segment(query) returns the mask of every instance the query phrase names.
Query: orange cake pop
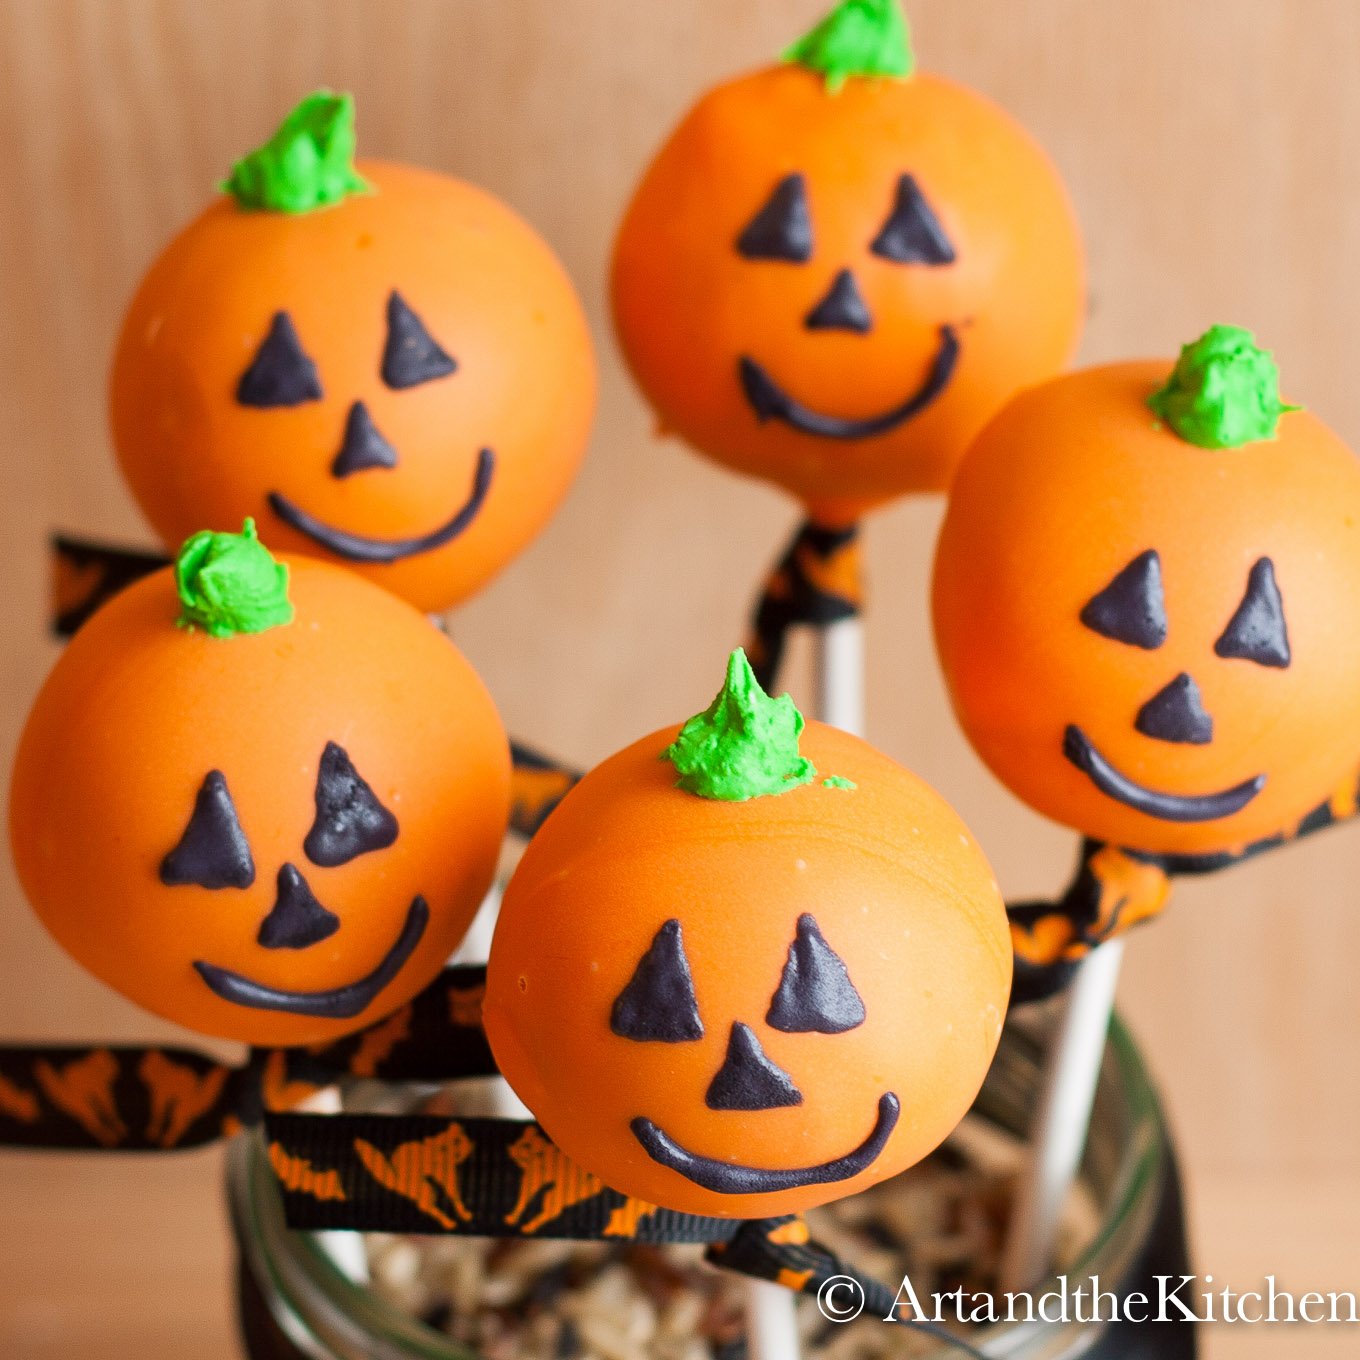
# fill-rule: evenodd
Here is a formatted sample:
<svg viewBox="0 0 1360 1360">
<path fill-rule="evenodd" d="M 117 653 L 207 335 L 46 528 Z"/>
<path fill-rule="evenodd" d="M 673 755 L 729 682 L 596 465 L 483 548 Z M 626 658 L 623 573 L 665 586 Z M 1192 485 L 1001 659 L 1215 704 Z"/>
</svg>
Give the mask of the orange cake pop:
<svg viewBox="0 0 1360 1360">
<path fill-rule="evenodd" d="M 507 890 L 491 953 L 483 1018 L 501 1071 L 565 1154 L 613 1188 L 648 1202 L 700 1215 L 755 1217 L 792 1212 L 868 1187 L 918 1161 L 954 1129 L 980 1088 L 999 1037 L 1011 970 L 1004 911 L 989 867 L 958 817 L 927 785 L 853 735 L 802 719 L 789 698 L 767 699 L 738 650 L 714 705 L 681 728 L 654 733 L 599 765 L 565 798 L 530 845 Z"/>
<path fill-rule="evenodd" d="M 1183 351 L 1180 360 L 1113 364 L 1060 377 L 1013 399 L 964 458 L 953 488 L 935 563 L 933 622 L 954 707 L 969 739 L 998 777 L 1031 806 L 1101 842 L 1166 855 L 1235 854 L 1287 833 L 1355 772 L 1360 745 L 1360 460 L 1319 418 L 1279 402 L 1276 365 L 1243 330 L 1218 325 Z"/>
<path fill-rule="evenodd" d="M 957 459 L 982 425 L 1013 392 L 1057 372 L 1074 348 L 1084 305 L 1084 266 L 1076 222 L 1062 183 L 1044 152 L 1004 111 L 962 85 L 914 71 L 899 0 L 846 0 L 778 64 L 718 86 L 691 109 L 647 169 L 622 222 L 613 259 L 612 296 L 617 333 L 634 376 L 666 426 L 716 462 L 785 487 L 822 523 L 843 523 L 893 496 L 945 489 Z"/>
<path fill-rule="evenodd" d="M 59 944 L 91 972 L 146 1009 L 201 1032 L 262 1046 L 326 1041 L 366 1026 L 411 998 L 432 980 L 461 938 L 492 879 L 509 809 L 509 750 L 496 710 L 478 677 L 446 637 L 412 607 L 347 570 L 306 558 L 271 558 L 248 519 L 241 535 L 202 533 L 187 540 L 175 565 L 136 582 L 101 609 L 70 643 L 40 693 L 20 740 L 11 789 L 10 826 L 14 857 L 26 895 Z"/>
<path fill-rule="evenodd" d="M 174 544 L 200 525 L 257 516 L 273 544 L 351 566 L 426 611 L 444 610 L 480 588 L 539 532 L 570 486 L 586 447 L 597 381 L 582 309 L 557 259 L 533 230 L 490 193 L 440 173 L 395 163 L 353 162 L 353 108 L 349 97 L 320 92 L 303 100 L 268 143 L 235 166 L 222 196 L 172 241 L 143 280 L 124 319 L 111 374 L 111 418 L 118 458 L 134 494 L 163 541 Z"/>
</svg>

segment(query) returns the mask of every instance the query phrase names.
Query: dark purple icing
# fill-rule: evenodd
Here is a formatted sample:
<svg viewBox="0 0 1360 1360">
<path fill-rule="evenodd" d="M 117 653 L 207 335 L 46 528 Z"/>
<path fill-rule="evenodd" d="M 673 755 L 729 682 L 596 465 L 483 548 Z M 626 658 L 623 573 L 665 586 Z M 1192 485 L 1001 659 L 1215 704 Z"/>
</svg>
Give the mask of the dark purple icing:
<svg viewBox="0 0 1360 1360">
<path fill-rule="evenodd" d="M 471 491 L 465 503 L 443 524 L 426 534 L 398 539 L 376 538 L 337 528 L 322 521 L 278 491 L 270 491 L 266 498 L 271 509 L 279 519 L 328 551 L 349 561 L 388 564 L 440 548 L 460 535 L 475 521 L 490 490 L 495 468 L 495 455 L 490 448 L 482 448 L 479 453 Z"/>
<path fill-rule="evenodd" d="M 813 916 L 805 913 L 798 920 L 795 939 L 790 948 L 778 987 L 765 1020 L 772 1028 L 789 1033 L 839 1034 L 855 1028 L 864 1022 L 866 1014 L 862 999 L 853 984 L 843 961 L 825 941 Z"/>
<path fill-rule="evenodd" d="M 340 928 L 339 918 L 320 904 L 306 880 L 294 865 L 286 862 L 278 872 L 275 904 L 259 926 L 257 942 L 266 949 L 303 949 L 327 939 Z"/>
<path fill-rule="evenodd" d="M 1088 777 L 1101 792 L 1135 810 L 1164 821 L 1181 822 L 1213 821 L 1231 816 L 1251 802 L 1266 784 L 1266 775 L 1259 774 L 1230 788 L 1202 795 L 1175 795 L 1152 789 L 1138 783 L 1117 769 L 1099 752 L 1080 728 L 1069 724 L 1064 733 L 1063 755 Z"/>
<path fill-rule="evenodd" d="M 238 404 L 259 408 L 290 407 L 320 399 L 323 394 L 315 364 L 305 352 L 289 314 L 281 310 L 274 314 L 268 332 L 238 383 L 236 397 Z"/>
<path fill-rule="evenodd" d="M 940 343 L 929 370 L 919 388 L 899 405 L 877 415 L 858 419 L 826 415 L 799 402 L 781 388 L 765 368 L 749 356 L 741 355 L 738 361 L 738 377 L 749 405 L 760 423 L 773 419 L 781 420 L 800 432 L 822 438 L 850 440 L 868 438 L 890 432 L 926 408 L 944 391 L 952 376 L 959 357 L 960 345 L 955 329 L 947 324 L 940 327 Z"/>
<path fill-rule="evenodd" d="M 639 1116 L 630 1122 L 630 1128 L 637 1140 L 652 1159 L 694 1183 L 718 1193 L 735 1194 L 770 1193 L 817 1184 L 835 1183 L 852 1178 L 871 1166 L 883 1150 L 900 1117 L 900 1100 L 889 1091 L 879 1098 L 875 1125 L 864 1141 L 850 1153 L 827 1162 L 797 1169 L 772 1170 L 722 1161 L 695 1153 L 685 1148 L 648 1119 Z"/>
<path fill-rule="evenodd" d="M 738 253 L 750 260 L 772 260 L 802 263 L 811 258 L 814 245 L 805 179 L 801 174 L 793 173 L 780 180 L 769 197 L 741 233 L 736 243 Z"/>
<path fill-rule="evenodd" d="M 390 388 L 401 390 L 419 385 L 455 373 L 457 363 L 432 337 L 421 319 L 396 290 L 392 290 L 387 301 L 387 333 L 381 365 L 382 381 Z"/>
<path fill-rule="evenodd" d="M 1165 742 L 1201 745 L 1211 743 L 1213 735 L 1213 720 L 1203 707 L 1200 691 L 1192 677 L 1183 671 L 1140 707 L 1135 723 L 1136 730 L 1148 736 Z"/>
<path fill-rule="evenodd" d="M 789 1076 L 766 1056 L 755 1033 L 745 1024 L 737 1022 L 732 1025 L 724 1063 L 709 1084 L 705 1103 L 714 1110 L 759 1111 L 800 1105 L 804 1098 Z"/>
<path fill-rule="evenodd" d="M 1135 557 L 1098 593 L 1089 600 L 1080 613 L 1080 620 L 1087 628 L 1119 642 L 1149 650 L 1159 648 L 1167 637 L 1167 626 L 1160 561 L 1156 550 L 1147 550 Z"/>
<path fill-rule="evenodd" d="M 252 856 L 223 774 L 213 769 L 206 776 L 196 795 L 192 813 L 178 843 L 162 860 L 159 871 L 160 881 L 169 886 L 193 884 L 209 889 L 244 888 L 254 883 L 255 871 Z"/>
<path fill-rule="evenodd" d="M 397 839 L 399 828 L 396 818 L 380 802 L 367 782 L 361 777 L 344 749 L 334 742 L 328 742 L 321 756 L 314 794 L 315 819 L 304 841 L 304 849 L 308 859 L 319 866 L 334 867 L 344 864 L 362 854 L 386 848 Z"/>
<path fill-rule="evenodd" d="M 628 983 L 615 1000 L 612 1008 L 610 1026 L 615 1034 L 634 1041 L 685 1042 L 701 1038 L 704 1033 L 679 921 L 672 917 L 659 929 Z"/>
<path fill-rule="evenodd" d="M 904 173 L 897 182 L 894 204 L 889 217 L 870 247 L 874 254 L 897 263 L 939 266 L 953 263 L 956 257 L 953 247 L 933 211 L 925 199 L 913 176 Z"/>
<path fill-rule="evenodd" d="M 804 326 L 810 330 L 846 330 L 863 334 L 872 330 L 872 317 L 859 289 L 853 273 L 848 269 L 842 269 L 836 275 L 826 293 L 804 318 Z"/>
<path fill-rule="evenodd" d="M 365 404 L 361 401 L 355 401 L 348 411 L 342 443 L 331 465 L 331 474 L 338 479 L 372 468 L 394 468 L 398 461 L 397 452 L 378 430 Z"/>
<path fill-rule="evenodd" d="M 1263 557 L 1255 562 L 1250 571 L 1245 595 L 1213 649 L 1220 657 L 1245 659 L 1271 668 L 1287 668 L 1292 661 L 1281 595 L 1275 577 L 1271 558 Z"/>
<path fill-rule="evenodd" d="M 245 1007 L 332 1019 L 349 1019 L 360 1014 L 400 971 L 421 940 L 429 921 L 429 908 L 423 897 L 417 895 L 412 901 L 400 934 L 385 957 L 371 973 L 351 984 L 316 992 L 295 991 L 268 986 L 240 974 L 203 961 L 195 961 L 193 966 L 207 986 L 220 998 Z"/>
</svg>

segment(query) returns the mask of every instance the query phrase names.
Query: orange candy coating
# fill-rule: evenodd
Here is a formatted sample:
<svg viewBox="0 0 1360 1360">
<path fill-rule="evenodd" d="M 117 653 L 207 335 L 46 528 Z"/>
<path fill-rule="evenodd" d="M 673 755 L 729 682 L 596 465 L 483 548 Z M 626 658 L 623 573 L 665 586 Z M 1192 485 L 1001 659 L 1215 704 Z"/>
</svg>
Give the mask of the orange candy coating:
<svg viewBox="0 0 1360 1360">
<path fill-rule="evenodd" d="M 341 560 L 271 511 L 267 496 L 276 491 L 326 525 L 381 540 L 424 536 L 446 524 L 470 497 L 482 448 L 493 450 L 494 468 L 488 494 L 470 526 L 446 545 L 389 563 L 347 562 L 425 611 L 444 610 L 478 590 L 537 535 L 566 493 L 584 454 L 595 398 L 595 364 L 581 306 L 559 262 L 539 236 L 499 200 L 475 186 L 432 171 L 390 163 L 360 162 L 358 168 L 375 189 L 330 207 L 296 215 L 240 209 L 233 198 L 222 196 L 170 243 L 141 283 L 123 322 L 111 378 L 111 419 L 118 457 L 133 493 L 163 541 L 174 545 L 204 524 L 230 524 L 255 515 L 268 542 L 284 549 Z M 279 311 L 288 313 L 305 354 L 315 363 L 323 397 L 287 407 L 259 408 L 237 402 L 237 386 Z M 410 387 L 391 389 L 379 375 L 387 333 L 386 308 L 394 289 L 458 366 L 454 373 Z M 372 466 L 339 478 L 330 472 L 356 401 L 397 455 L 395 467 Z"/>
<path fill-rule="evenodd" d="M 987 863 L 954 812 L 921 781 L 859 739 L 811 722 L 800 745 L 821 772 L 853 779 L 855 789 L 827 788 L 820 782 L 743 802 L 718 802 L 678 790 L 675 768 L 659 758 L 676 731 L 656 732 L 603 762 L 570 793 L 533 840 L 507 890 L 491 953 L 483 1018 L 501 1071 L 565 1154 L 609 1185 L 645 1201 L 696 1214 L 749 1217 L 792 1212 L 868 1187 L 918 1161 L 956 1126 L 981 1086 L 997 1042 L 1009 992 L 1011 954 L 1003 906 Z M 840 1158 L 866 1140 L 885 1091 L 901 1098 L 901 1120 L 877 1158 L 851 1179 L 756 1194 L 709 1190 L 652 1160 L 629 1129 L 642 1116 L 695 1153 L 763 1168 L 799 1168 Z M 611 1030 L 611 1007 L 666 921 L 679 921 L 704 1034 L 689 1042 L 635 1041 Z M 809 912 L 864 1002 L 865 1021 L 842 1033 L 782 1033 L 766 1020 L 802 914 Z M 724 1060 L 733 1022 L 749 1025 L 765 1053 L 802 1092 L 801 1105 L 759 1110 L 709 1109 L 705 1093 Z"/>
<path fill-rule="evenodd" d="M 426 987 L 458 944 L 492 879 L 509 809 L 509 756 L 500 719 L 481 681 L 449 640 L 415 609 L 343 568 L 281 555 L 290 567 L 294 623 L 222 639 L 176 625 L 179 606 L 169 568 L 140 581 L 105 605 L 74 638 L 43 686 L 22 734 L 11 785 L 10 828 L 15 862 L 27 897 L 56 940 L 89 971 L 152 1012 L 204 1033 L 265 1046 L 326 1041 L 374 1022 Z M 395 841 L 328 868 L 313 862 L 303 845 L 317 813 L 314 798 L 321 755 L 331 741 L 338 744 L 399 826 Z M 220 770 L 253 858 L 255 880 L 246 888 L 162 883 L 161 861 L 181 840 L 205 776 Z M 246 1007 L 215 995 L 192 965 L 199 960 L 275 988 L 314 992 L 346 986 L 373 972 L 398 940 L 417 894 L 428 903 L 429 921 L 412 954 L 358 1014 L 339 1019 Z M 298 869 L 315 897 L 340 923 L 330 937 L 302 948 L 262 947 L 256 936 L 275 902 L 277 875 L 286 863 Z"/>
<path fill-rule="evenodd" d="M 1283 415 L 1276 438 L 1219 450 L 1193 446 L 1159 423 L 1145 402 L 1172 368 L 1164 361 L 1113 364 L 1061 377 L 1019 396 L 992 422 L 964 458 L 953 488 L 934 566 L 934 623 L 939 652 L 957 715 L 975 748 L 997 776 L 1032 807 L 1089 836 L 1145 851 L 1195 854 L 1233 850 L 1284 830 L 1325 799 L 1355 770 L 1360 741 L 1360 461 L 1322 422 L 1305 410 Z M 1214 793 L 1264 774 L 1262 792 L 1233 814 L 1185 822 L 1152 815 L 1105 794 L 1064 753 L 1064 733 L 1074 724 L 1118 771 L 1147 789 L 1183 797 Z M 1083 625 L 1081 612 L 1134 558 L 1151 550 L 1158 554 L 1167 627 L 1162 645 L 1130 646 Z M 1217 654 L 1215 647 L 1244 598 L 1253 566 L 1264 557 L 1272 562 L 1292 656 L 1285 668 Z M 1194 743 L 1152 737 L 1134 726 L 1144 705 L 1181 674 L 1192 678 L 1213 728 L 1211 740 Z"/>
<path fill-rule="evenodd" d="M 615 247 L 612 284 L 615 325 L 632 372 L 665 425 L 719 464 L 785 487 L 824 521 L 839 522 L 900 494 L 943 490 L 967 443 L 1010 394 L 1059 370 L 1076 344 L 1084 303 L 1084 262 L 1073 212 L 1057 173 L 1039 146 L 1002 109 L 962 86 L 925 74 L 903 80 L 852 78 L 834 94 L 812 70 L 787 64 L 756 72 L 711 90 L 686 116 L 648 168 L 627 211 Z M 961 348 L 957 367 L 940 396 L 891 432 L 847 440 L 803 433 L 777 417 L 759 422 L 739 381 L 739 356 L 754 358 L 789 396 L 820 414 L 863 419 L 896 409 L 920 387 L 942 347 L 942 326 L 953 327 Z M 736 242 L 778 183 L 793 173 L 803 175 L 814 241 L 808 262 L 743 258 Z M 870 250 L 890 213 L 901 176 L 912 175 L 955 253 L 951 264 L 898 263 Z M 851 270 L 872 321 L 871 330 L 808 329 L 803 321 L 844 269 Z"/>
</svg>

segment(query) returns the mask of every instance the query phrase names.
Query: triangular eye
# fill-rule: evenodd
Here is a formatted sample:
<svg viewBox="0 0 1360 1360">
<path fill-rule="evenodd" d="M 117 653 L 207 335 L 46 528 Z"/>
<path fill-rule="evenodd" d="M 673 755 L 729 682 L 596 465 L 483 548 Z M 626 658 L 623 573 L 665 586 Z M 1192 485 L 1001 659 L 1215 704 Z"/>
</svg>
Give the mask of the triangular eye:
<svg viewBox="0 0 1360 1360">
<path fill-rule="evenodd" d="M 390 388 L 399 390 L 416 386 L 452 374 L 457 368 L 456 362 L 429 333 L 421 319 L 394 289 L 387 302 L 387 333 L 381 365 L 381 379 Z"/>
<path fill-rule="evenodd" d="M 292 320 L 285 310 L 274 314 L 267 334 L 238 383 L 236 398 L 239 404 L 259 408 L 290 407 L 323 398 L 323 394 L 315 364 L 303 350 Z"/>
<path fill-rule="evenodd" d="M 223 774 L 215 769 L 207 774 L 196 796 L 192 814 L 178 843 L 162 860 L 158 877 L 168 886 L 192 884 L 210 889 L 245 888 L 254 883 L 255 871 L 252 856 Z"/>
<path fill-rule="evenodd" d="M 662 924 L 630 980 L 612 1004 L 611 1028 L 615 1034 L 634 1041 L 685 1042 L 702 1038 L 704 1033 L 679 921 L 673 918 Z"/>
<path fill-rule="evenodd" d="M 769 197 L 738 238 L 735 249 L 744 257 L 753 260 L 779 260 L 803 264 L 812 257 L 814 244 L 805 180 L 801 174 L 793 173 L 781 179 Z"/>
<path fill-rule="evenodd" d="M 1106 587 L 1088 601 L 1080 613 L 1080 621 L 1089 629 L 1119 642 L 1149 650 L 1159 648 L 1167 638 L 1167 622 L 1159 556 L 1153 549 L 1138 555 L 1114 577 Z"/>
<path fill-rule="evenodd" d="M 1250 571 L 1245 595 L 1213 649 L 1220 657 L 1246 659 L 1267 667 L 1288 668 L 1291 657 L 1282 599 L 1275 577 L 1272 560 L 1265 557 L 1256 560 Z"/>
<path fill-rule="evenodd" d="M 954 250 L 940 223 L 924 197 L 913 176 L 904 173 L 898 180 L 894 205 L 889 217 L 870 247 L 872 253 L 896 263 L 940 266 L 953 263 L 956 257 Z"/>
<path fill-rule="evenodd" d="M 323 867 L 334 867 L 345 863 L 364 853 L 385 848 L 396 840 L 399 829 L 396 817 L 381 804 L 371 788 L 359 774 L 345 750 L 333 742 L 329 742 L 322 753 L 315 789 L 315 820 L 304 841 L 304 852 L 312 862 Z"/>
<path fill-rule="evenodd" d="M 866 1013 L 862 999 L 851 981 L 845 963 L 825 941 L 813 916 L 805 913 L 798 920 L 795 942 L 791 945 L 779 985 L 766 1018 L 766 1024 L 782 1032 L 836 1034 L 852 1030 L 864 1022 Z"/>
</svg>

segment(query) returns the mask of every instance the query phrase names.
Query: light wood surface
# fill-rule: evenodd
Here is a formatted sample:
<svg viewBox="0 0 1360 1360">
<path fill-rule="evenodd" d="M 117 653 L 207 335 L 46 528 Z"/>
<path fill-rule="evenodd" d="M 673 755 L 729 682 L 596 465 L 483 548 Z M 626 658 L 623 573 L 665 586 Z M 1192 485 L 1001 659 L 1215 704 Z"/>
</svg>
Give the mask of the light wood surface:
<svg viewBox="0 0 1360 1360">
<path fill-rule="evenodd" d="M 604 362 L 603 404 L 591 461 L 566 509 L 539 544 L 458 617 L 457 634 L 518 733 L 583 764 L 692 709 L 710 692 L 722 653 L 739 636 L 752 588 L 796 517 L 792 505 L 655 440 L 606 332 L 602 278 L 612 224 L 647 153 L 701 87 L 763 60 L 823 9 L 826 0 L 517 0 L 289 0 L 0 0 L 0 145 L 5 149 L 0 228 L 0 405 L 3 433 L 0 761 L 7 763 L 26 707 L 57 651 L 44 637 L 44 536 L 54 525 L 143 544 L 150 539 L 114 469 L 104 425 L 104 374 L 120 308 L 161 242 L 202 203 L 235 154 L 262 138 L 299 93 L 321 82 L 355 90 L 364 150 L 442 167 L 488 185 L 532 219 L 562 253 L 590 308 Z M 979 86 L 1017 114 L 1049 148 L 1070 183 L 1089 239 L 1094 295 L 1083 360 L 1166 353 L 1214 319 L 1251 325 L 1278 354 L 1290 399 L 1303 401 L 1360 445 L 1354 316 L 1360 311 L 1360 8 L 1351 0 L 1029 0 L 1025 5 L 912 0 L 921 64 Z M 1253 1280 L 1272 1268 L 1308 1287 L 1360 1283 L 1355 1131 L 1360 1122 L 1359 989 L 1360 828 L 1342 829 L 1219 878 L 1178 888 L 1170 916 L 1133 940 L 1121 999 L 1162 1083 L 1187 1159 L 1204 1268 Z M 223 1321 L 221 1224 L 210 1157 L 149 1164 L 0 1156 L 0 1352 L 7 1356 L 180 1355 Z M 937 784 L 979 833 L 1010 896 L 1052 891 L 1069 873 L 1073 838 L 1029 814 L 987 777 L 950 720 L 926 630 L 925 581 L 939 505 L 922 501 L 881 512 L 869 523 L 868 726 L 873 739 Z M 86 978 L 43 937 L 0 866 L 0 1035 L 150 1037 L 169 1033 Z M 1355 1335 L 1290 1332 L 1291 1357 L 1339 1355 Z M 1254 1356 L 1279 1337 L 1216 1336 L 1218 1355 Z M 190 1304 L 203 1326 L 176 1332 Z"/>
</svg>

